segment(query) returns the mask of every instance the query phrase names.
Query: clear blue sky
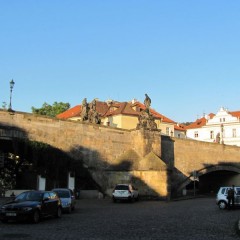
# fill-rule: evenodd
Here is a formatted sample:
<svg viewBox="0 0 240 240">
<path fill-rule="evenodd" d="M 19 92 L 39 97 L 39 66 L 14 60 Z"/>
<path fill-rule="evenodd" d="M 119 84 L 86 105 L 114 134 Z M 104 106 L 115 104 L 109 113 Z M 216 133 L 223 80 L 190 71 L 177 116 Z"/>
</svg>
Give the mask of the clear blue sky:
<svg viewBox="0 0 240 240">
<path fill-rule="evenodd" d="M 13 91 L 12 108 L 18 111 L 31 112 L 31 106 L 39 108 L 45 102 L 51 104 L 56 101 L 69 102 L 72 107 L 81 103 L 85 96 L 89 102 L 96 98 L 103 101 L 110 99 L 121 101 L 129 101 L 135 98 L 143 103 L 146 92 L 152 100 L 151 107 L 166 116 L 177 122 L 192 121 L 204 113 L 217 112 L 221 106 L 226 107 L 231 111 L 240 110 L 240 0 L 203 0 L 199 1 L 191 0 L 58 0 L 0 0 L 0 103 L 5 102 L 9 103 L 10 90 L 9 85 L 10 80 L 14 78 L 15 84 Z"/>
</svg>

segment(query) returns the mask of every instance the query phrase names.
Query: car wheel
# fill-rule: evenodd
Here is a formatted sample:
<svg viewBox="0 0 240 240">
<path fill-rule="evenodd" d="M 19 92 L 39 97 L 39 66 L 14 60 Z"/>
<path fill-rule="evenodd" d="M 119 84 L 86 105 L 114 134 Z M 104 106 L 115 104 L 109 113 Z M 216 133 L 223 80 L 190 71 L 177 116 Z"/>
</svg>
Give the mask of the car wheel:
<svg viewBox="0 0 240 240">
<path fill-rule="evenodd" d="M 32 216 L 32 219 L 31 219 L 33 223 L 39 223 L 40 219 L 40 214 L 38 210 L 35 210 Z"/>
<path fill-rule="evenodd" d="M 226 209 L 227 207 L 227 203 L 224 201 L 220 201 L 218 205 L 219 207 L 219 209 L 223 210 L 221 209 Z"/>
<path fill-rule="evenodd" d="M 62 210 L 60 206 L 59 208 L 58 206 L 57 211 L 55 215 L 56 218 L 60 218 L 62 215 Z"/>
</svg>

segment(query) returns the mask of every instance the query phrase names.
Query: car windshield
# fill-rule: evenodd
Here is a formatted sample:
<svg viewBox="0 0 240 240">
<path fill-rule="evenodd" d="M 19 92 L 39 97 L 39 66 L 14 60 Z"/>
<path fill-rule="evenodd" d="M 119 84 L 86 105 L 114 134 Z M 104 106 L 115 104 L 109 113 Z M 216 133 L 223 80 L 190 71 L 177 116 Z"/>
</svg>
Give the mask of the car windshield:
<svg viewBox="0 0 240 240">
<path fill-rule="evenodd" d="M 26 192 L 24 193 L 23 193 L 19 195 L 15 198 L 15 201 L 19 202 L 28 201 L 41 201 L 43 197 L 43 193 L 39 192 Z"/>
<path fill-rule="evenodd" d="M 69 191 L 59 190 L 54 190 L 58 195 L 60 198 L 70 198 L 70 192 Z"/>
<path fill-rule="evenodd" d="M 128 185 L 117 185 L 115 188 L 115 190 L 128 190 L 129 189 Z"/>
</svg>

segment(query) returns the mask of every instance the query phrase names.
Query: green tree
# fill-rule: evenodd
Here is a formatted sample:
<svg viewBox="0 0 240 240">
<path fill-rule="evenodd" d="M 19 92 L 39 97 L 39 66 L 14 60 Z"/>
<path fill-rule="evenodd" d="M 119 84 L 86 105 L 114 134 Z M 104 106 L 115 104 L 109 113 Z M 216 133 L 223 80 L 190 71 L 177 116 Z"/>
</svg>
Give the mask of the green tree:
<svg viewBox="0 0 240 240">
<path fill-rule="evenodd" d="M 70 104 L 68 103 L 59 102 L 55 102 L 51 105 L 45 102 L 42 106 L 43 107 L 39 108 L 32 107 L 32 113 L 38 114 L 40 115 L 44 115 L 52 117 L 54 117 L 59 114 L 69 109 L 70 108 Z"/>
<path fill-rule="evenodd" d="M 7 103 L 6 102 L 2 102 L 2 107 L 5 111 L 7 108 Z"/>
</svg>

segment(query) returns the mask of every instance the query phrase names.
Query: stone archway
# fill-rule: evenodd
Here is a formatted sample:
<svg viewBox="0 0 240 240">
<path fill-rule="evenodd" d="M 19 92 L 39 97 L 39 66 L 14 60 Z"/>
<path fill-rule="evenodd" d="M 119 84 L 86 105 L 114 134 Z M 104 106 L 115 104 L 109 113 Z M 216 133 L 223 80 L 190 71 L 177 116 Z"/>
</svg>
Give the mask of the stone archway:
<svg viewBox="0 0 240 240">
<path fill-rule="evenodd" d="M 201 175 L 216 171 L 223 171 L 221 170 L 235 172 L 240 174 L 240 166 L 229 165 L 225 164 L 220 164 L 218 165 L 210 166 L 199 170 L 198 172 L 197 170 L 199 178 Z"/>
<path fill-rule="evenodd" d="M 218 188 L 222 185 L 230 185 L 234 184 L 237 185 L 236 177 L 237 178 L 238 176 L 240 180 L 240 166 L 234 165 L 236 166 L 232 165 L 220 164 L 221 165 L 208 166 L 208 167 L 197 170 L 196 169 L 197 175 L 197 182 L 198 180 L 201 187 L 201 178 L 205 178 L 205 183 L 207 177 L 205 176 L 214 176 L 215 174 L 215 178 L 217 178 L 221 176 L 229 176 L 224 178 L 226 179 L 219 179 L 222 181 L 214 181 L 214 186 L 210 186 L 211 184 L 209 180 L 209 187 L 208 193 L 212 192 L 215 193 Z M 188 185 L 192 183 L 194 181 L 194 177 L 192 173 L 181 183 L 177 189 L 177 193 L 180 195 Z"/>
</svg>

